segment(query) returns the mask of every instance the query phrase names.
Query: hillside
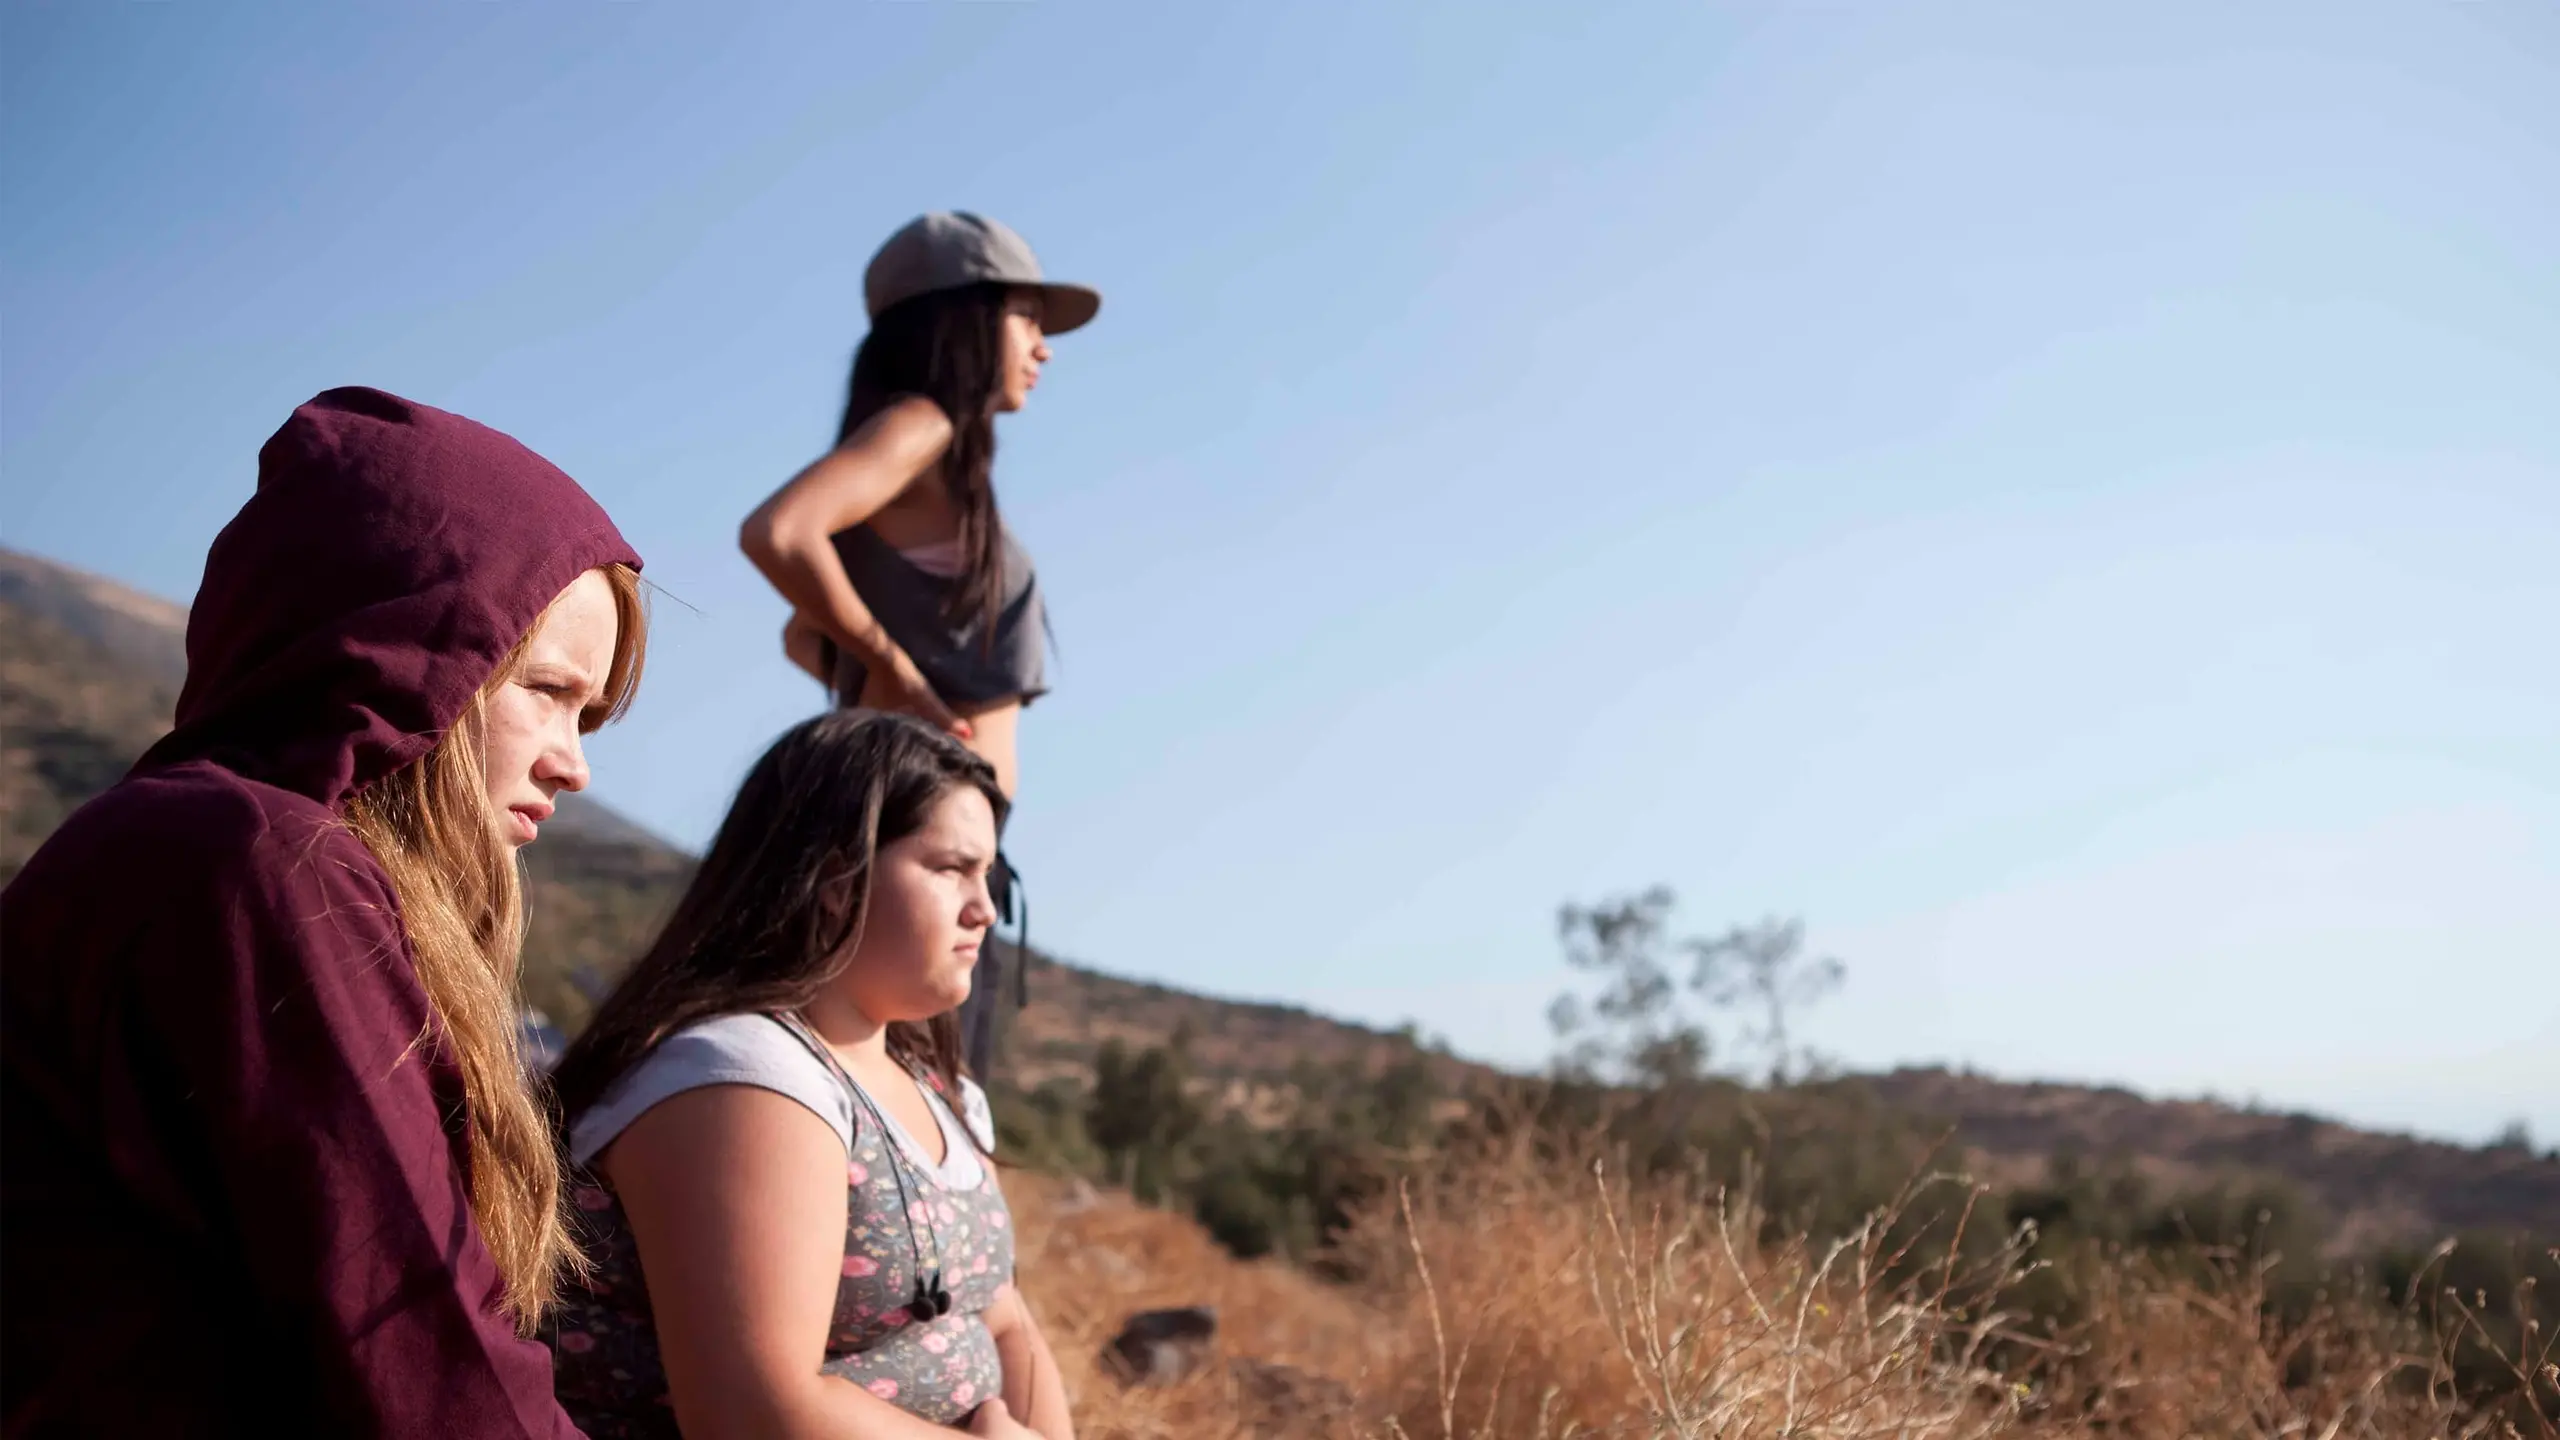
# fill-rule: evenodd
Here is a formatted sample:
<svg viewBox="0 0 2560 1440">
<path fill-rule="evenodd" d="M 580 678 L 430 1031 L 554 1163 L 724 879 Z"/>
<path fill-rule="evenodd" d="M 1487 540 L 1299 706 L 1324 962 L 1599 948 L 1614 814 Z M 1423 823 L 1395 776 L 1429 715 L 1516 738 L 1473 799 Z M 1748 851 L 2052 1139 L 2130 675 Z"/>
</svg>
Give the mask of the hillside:
<svg viewBox="0 0 2560 1440">
<path fill-rule="evenodd" d="M 45 837 L 79 804 L 120 777 L 136 755 L 166 729 L 183 668 L 127 663 L 103 642 L 48 612 L 18 602 L 15 583 L 0 589 L 0 882 L 13 875 Z M 0 551 L 0 580 L 14 582 L 25 577 L 17 558 Z"/>
<path fill-rule="evenodd" d="M 2356 1253 L 2405 1236 L 2524 1225 L 2545 1233 L 2560 1227 L 2560 1159 L 2522 1147 L 2473 1147 L 2361 1130 L 2307 1114 L 2264 1112 L 2200 1100 L 2154 1100 L 2117 1088 L 2071 1084 L 2010 1082 L 1937 1070 L 1904 1069 L 1868 1080 L 1887 1102 L 1953 1123 L 1988 1178 L 2024 1178 L 2048 1156 L 2129 1157 L 2149 1178 L 2178 1187 L 2215 1173 L 2252 1172 L 2280 1177 L 2298 1187 L 2336 1223 L 2329 1242 L 2333 1250 Z"/>
<path fill-rule="evenodd" d="M 1181 1034 L 1194 1070 L 1228 1088 L 1232 1099 L 1286 1083 L 1293 1070 L 1308 1065 L 1336 1073 L 1372 1073 L 1418 1052 L 1411 1036 L 1349 1023 L 1283 1004 L 1210 997 L 1066 964 L 1035 953 L 1029 980 L 1033 1004 L 1008 1015 L 1004 1051 L 1014 1079 L 1029 1088 L 1053 1079 L 1085 1079 L 1101 1046 L 1115 1040 L 1135 1050 L 1164 1044 Z M 1424 1052 L 1424 1059 L 1445 1089 L 1464 1089 L 1471 1080 L 1497 1074 L 1492 1068 L 1446 1055 Z"/>
<path fill-rule="evenodd" d="M 1980 1172 L 2010 1182 L 2034 1178 L 2049 1155 L 2115 1157 L 2168 1184 L 2236 1170 L 2278 1175 L 2299 1187 L 2333 1219 L 2343 1244 L 2485 1226 L 2560 1228 L 2560 1159 L 2513 1149 L 2463 1147 L 2362 1131 L 2309 1116 L 2258 1114 L 2206 1101 L 2156 1101 L 2101 1086 L 2014 1083 L 1937 1071 L 1903 1071 L 1863 1079 L 1887 1103 L 1949 1123 Z M 165 727 L 183 674 L 183 609 L 37 558 L 0 549 L 0 879 L 13 874 L 46 833 L 83 800 L 111 783 Z M 1098 1048 L 1113 1038 L 1140 1049 L 1185 1034 L 1195 1066 L 1227 1105 L 1252 1115 L 1281 1098 L 1301 1065 L 1336 1073 L 1372 1073 L 1415 1051 L 1409 1038 L 1282 1006 L 1219 999 L 1119 978 L 1041 956 L 1031 970 L 1032 1007 L 1008 1019 L 1007 1078 L 1025 1086 L 1089 1079 Z M 575 797 L 528 855 L 533 921 L 527 949 L 527 994 L 566 1028 L 577 1029 L 610 976 L 637 950 L 687 872 L 689 858 L 602 805 Z M 1460 1090 L 1494 1072 L 1449 1056 L 1425 1057 L 1445 1090 Z"/>
</svg>

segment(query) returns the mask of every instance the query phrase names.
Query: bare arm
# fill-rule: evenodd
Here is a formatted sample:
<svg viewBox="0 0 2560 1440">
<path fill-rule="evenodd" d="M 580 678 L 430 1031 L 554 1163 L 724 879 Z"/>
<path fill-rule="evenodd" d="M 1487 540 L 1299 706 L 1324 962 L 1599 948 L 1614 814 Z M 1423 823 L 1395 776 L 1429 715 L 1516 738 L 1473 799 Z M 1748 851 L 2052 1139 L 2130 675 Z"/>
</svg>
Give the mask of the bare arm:
<svg viewBox="0 0 2560 1440">
<path fill-rule="evenodd" d="M 968 716 L 971 733 L 967 740 L 970 749 L 988 761 L 995 770 L 999 787 L 1009 799 L 1016 796 L 1018 779 L 1018 722 L 1023 708 L 1019 701 L 1006 701 Z"/>
<path fill-rule="evenodd" d="M 820 1369 L 840 1278 L 846 1217 L 845 1149 L 826 1123 L 787 1096 L 734 1084 L 686 1091 L 651 1108 L 605 1151 L 600 1164 L 621 1198 L 646 1270 L 662 1357 L 678 1426 L 690 1440 L 948 1440 L 950 1433 Z M 981 1435 L 1010 1433 L 981 1423 L 972 1428 Z"/>
<path fill-rule="evenodd" d="M 795 610 L 784 628 L 783 647 L 787 658 L 831 690 L 835 681 L 825 649 L 829 642 L 826 633 L 800 611 Z"/>
<path fill-rule="evenodd" d="M 1073 1427 L 1063 1380 L 1047 1341 L 1015 1287 L 1008 1285 L 1001 1291 L 997 1303 L 986 1312 L 985 1320 L 996 1342 L 1004 1373 L 1003 1400 L 1011 1415 L 1046 1440 L 1073 1440 Z"/>
<path fill-rule="evenodd" d="M 831 537 L 876 515 L 931 469 L 951 443 L 950 420 L 929 399 L 913 398 L 893 404 L 868 421 L 839 446 L 801 471 L 744 519 L 739 534 L 741 549 L 796 612 L 794 622 L 845 649 L 890 684 L 897 705 L 964 735 L 967 727 L 939 701 L 909 658 L 863 602 L 845 572 Z M 786 650 L 798 662 L 794 629 L 786 628 Z"/>
<path fill-rule="evenodd" d="M 829 638 L 859 657 L 883 657 L 897 649 L 853 589 L 833 548 L 834 534 L 865 522 L 899 497 L 942 456 L 952 437 L 951 423 L 932 402 L 918 398 L 896 403 L 872 418 L 842 444 L 801 471 L 747 516 L 740 529 L 740 548 L 791 605 Z"/>
</svg>

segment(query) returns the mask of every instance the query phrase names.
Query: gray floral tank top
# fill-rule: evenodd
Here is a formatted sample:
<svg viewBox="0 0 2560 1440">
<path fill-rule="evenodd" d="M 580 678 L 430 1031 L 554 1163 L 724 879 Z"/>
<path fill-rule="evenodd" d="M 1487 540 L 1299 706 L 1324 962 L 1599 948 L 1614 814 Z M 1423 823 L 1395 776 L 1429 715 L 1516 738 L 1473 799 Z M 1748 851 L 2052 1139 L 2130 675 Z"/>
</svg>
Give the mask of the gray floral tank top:
<svg viewBox="0 0 2560 1440">
<path fill-rule="evenodd" d="M 847 1163 L 848 1215 L 840 1281 L 822 1368 L 924 1419 L 950 1425 L 1001 1392 L 1001 1364 L 983 1316 L 1014 1272 L 1012 1222 L 991 1163 L 954 1164 L 974 1158 L 949 1153 L 937 1167 L 835 1063 L 833 1054 L 794 1020 L 775 1016 L 854 1094 L 855 1125 Z M 641 1262 L 618 1199 L 602 1175 L 582 1166 L 570 1179 L 574 1218 L 595 1273 L 585 1285 L 572 1283 L 544 1326 L 543 1337 L 554 1353 L 556 1394 L 567 1415 L 596 1440 L 677 1437 Z M 908 1310 L 917 1293 L 919 1266 L 927 1282 L 937 1270 L 953 1302 L 947 1313 L 919 1321 Z M 917 1076 L 954 1147 L 965 1133 L 937 1079 Z"/>
</svg>

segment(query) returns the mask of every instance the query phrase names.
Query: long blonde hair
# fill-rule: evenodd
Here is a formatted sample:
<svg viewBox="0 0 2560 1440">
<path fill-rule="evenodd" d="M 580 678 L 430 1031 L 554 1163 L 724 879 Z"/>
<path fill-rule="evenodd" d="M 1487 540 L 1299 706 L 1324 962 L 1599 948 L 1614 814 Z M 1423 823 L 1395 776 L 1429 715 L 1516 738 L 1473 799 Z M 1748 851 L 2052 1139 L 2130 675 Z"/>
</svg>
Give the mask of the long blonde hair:
<svg viewBox="0 0 2560 1440">
<path fill-rule="evenodd" d="M 530 1334 L 555 1294 L 560 1271 L 581 1263 L 562 1217 L 558 1160 L 546 1114 L 527 1075 L 520 1039 L 520 959 L 525 926 L 522 877 L 512 853 L 499 842 L 484 779 L 485 707 L 489 694 L 518 670 L 540 620 L 518 642 L 461 716 L 426 756 L 358 793 L 346 806 L 345 821 L 387 872 L 423 988 L 463 1079 L 470 1207 L 504 1282 L 503 1306 L 522 1333 Z M 618 718 L 635 696 L 645 656 L 647 619 L 637 572 L 625 565 L 601 567 L 612 589 L 618 620 L 615 652 L 602 697 L 603 719 Z"/>
</svg>

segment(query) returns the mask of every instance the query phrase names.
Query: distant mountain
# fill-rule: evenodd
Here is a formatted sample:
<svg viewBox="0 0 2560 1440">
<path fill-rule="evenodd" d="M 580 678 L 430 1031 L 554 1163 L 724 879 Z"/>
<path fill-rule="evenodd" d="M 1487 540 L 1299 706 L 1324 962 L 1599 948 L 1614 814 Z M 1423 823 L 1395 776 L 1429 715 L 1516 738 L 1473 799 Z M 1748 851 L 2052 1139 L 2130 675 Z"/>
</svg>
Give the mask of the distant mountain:
<svg viewBox="0 0 2560 1440">
<path fill-rule="evenodd" d="M 2055 1154 L 2130 1158 L 2137 1170 L 2172 1187 L 2239 1170 L 2279 1176 L 2296 1186 L 2334 1221 L 2332 1250 L 2359 1254 L 2395 1239 L 2525 1225 L 2544 1235 L 2560 1232 L 2560 1153 L 2515 1145 L 2472 1147 L 2359 1129 L 2308 1114 L 2266 1111 L 2207 1100 L 2154 1100 L 2117 1087 L 2011 1081 L 1936 1069 L 1903 1069 L 1867 1081 L 1889 1103 L 1950 1122 L 1989 1177 L 2028 1178 Z"/>
<path fill-rule="evenodd" d="M 32 617 L 94 646 L 105 656 L 175 690 L 187 669 L 184 645 L 185 608 L 106 579 L 16 551 L 0 547 L 0 603 L 16 621 Z"/>
<path fill-rule="evenodd" d="M 2236 1169 L 2279 1175 L 2304 1190 L 2355 1243 L 2484 1225 L 2560 1230 L 2560 1160 L 2512 1147 L 2469 1148 L 2357 1130 L 2309 1116 L 2261 1114 L 2209 1102 L 2161 1102 L 2098 1086 L 2015 1083 L 1937 1070 L 1905 1070 L 1862 1080 L 1888 1103 L 1944 1120 L 1978 1169 L 2005 1180 L 2032 1179 L 2049 1156 L 2118 1157 L 2171 1184 Z M 166 728 L 183 675 L 183 608 L 32 556 L 0 549 L 0 880 L 6 880 L 70 810 L 115 781 Z M 1196 1066 L 1229 1104 L 1251 1115 L 1283 1098 L 1296 1067 L 1312 1063 L 1334 1073 L 1372 1073 L 1417 1051 L 1410 1036 L 1337 1021 L 1290 1006 L 1212 998 L 1036 957 L 1028 978 L 1033 1005 L 1007 1020 L 1007 1078 L 1027 1086 L 1088 1078 L 1099 1047 L 1113 1038 L 1139 1048 L 1185 1035 Z M 568 1031 L 580 1028 L 601 992 L 639 950 L 691 870 L 692 858 L 599 803 L 573 796 L 529 854 L 531 926 L 526 953 L 526 994 Z M 1495 1072 L 1451 1056 L 1427 1059 L 1453 1089 Z"/>
<path fill-rule="evenodd" d="M 47 834 L 78 805 L 119 778 L 139 753 L 166 731 L 184 671 L 182 610 L 100 579 L 0 549 L 0 882 L 13 875 Z"/>
</svg>

